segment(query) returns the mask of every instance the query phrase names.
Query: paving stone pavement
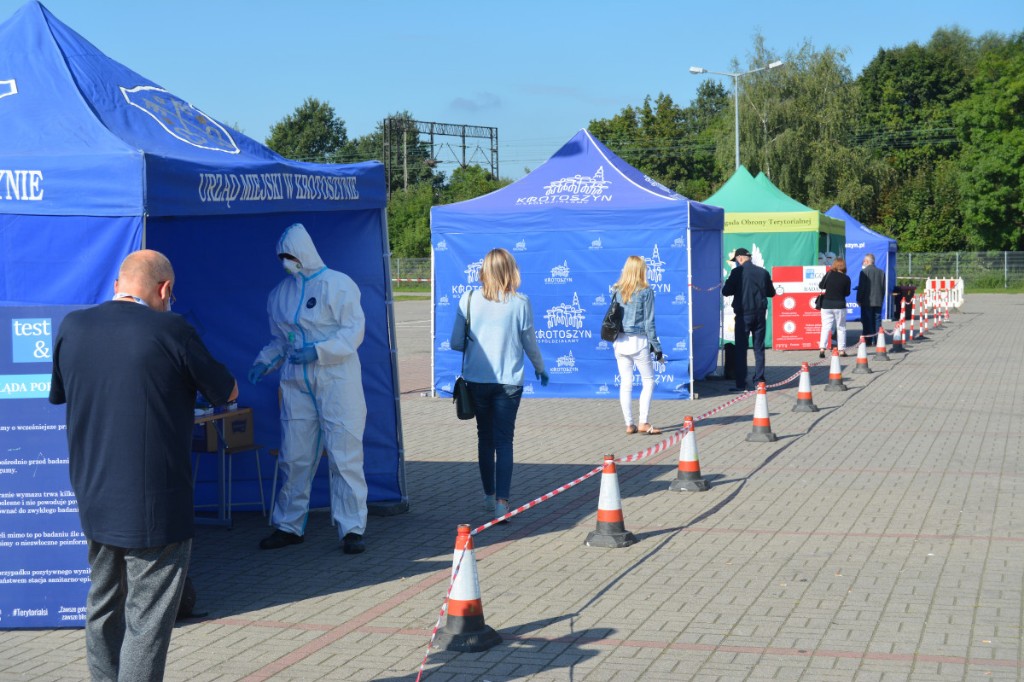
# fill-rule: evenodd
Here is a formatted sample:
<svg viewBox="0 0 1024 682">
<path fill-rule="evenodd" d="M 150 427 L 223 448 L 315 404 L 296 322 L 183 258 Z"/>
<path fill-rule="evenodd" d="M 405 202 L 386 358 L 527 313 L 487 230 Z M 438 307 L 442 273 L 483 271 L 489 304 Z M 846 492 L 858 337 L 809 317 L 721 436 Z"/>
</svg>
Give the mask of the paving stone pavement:
<svg viewBox="0 0 1024 682">
<path fill-rule="evenodd" d="M 768 406 L 776 443 L 747 443 L 755 398 L 725 393 L 728 382 L 698 381 L 696 401 L 656 401 L 652 418 L 664 436 L 624 435 L 617 400 L 524 400 L 517 425 L 513 502 L 520 505 L 594 469 L 605 454 L 632 455 L 676 434 L 686 414 L 695 416 L 701 472 L 711 485 L 707 492 L 671 492 L 679 447 L 617 466 L 625 523 L 640 541 L 625 549 L 587 548 L 583 539 L 595 527 L 599 475 L 474 537 L 485 617 L 505 641 L 483 654 L 431 651 L 423 679 L 433 682 L 471 680 L 665 680 L 1020 680 L 1024 674 L 1024 436 L 1021 341 L 1024 336 L 1024 296 L 972 295 L 950 321 L 887 362 L 870 361 L 871 374 L 852 374 L 854 357 L 844 359 L 845 392 L 825 392 L 829 365 L 812 352 L 768 352 L 770 385 L 795 377 L 802 361 L 811 362 L 817 413 L 795 413 L 796 379 L 768 391 Z M 414 681 L 448 584 L 457 523 L 486 523 L 476 465 L 474 423 L 457 421 L 450 401 L 420 396 L 429 388 L 429 305 L 418 301 L 396 303 L 410 512 L 392 517 L 370 517 L 365 555 L 345 556 L 324 512 L 312 513 L 306 543 L 270 553 L 256 549 L 267 523 L 258 513 L 236 513 L 235 529 L 199 528 L 192 570 L 206 617 L 178 625 L 171 644 L 167 680 L 345 680 Z M 0 631 L 0 680 L 80 680 L 88 678 L 81 630 Z"/>
</svg>

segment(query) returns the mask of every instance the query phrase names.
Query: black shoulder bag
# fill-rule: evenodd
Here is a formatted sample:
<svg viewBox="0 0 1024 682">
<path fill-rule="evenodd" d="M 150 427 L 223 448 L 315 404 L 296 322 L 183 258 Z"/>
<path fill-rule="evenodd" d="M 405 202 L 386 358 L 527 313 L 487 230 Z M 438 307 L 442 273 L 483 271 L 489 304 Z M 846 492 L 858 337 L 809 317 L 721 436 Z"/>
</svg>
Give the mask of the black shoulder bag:
<svg viewBox="0 0 1024 682">
<path fill-rule="evenodd" d="M 824 291 L 817 295 L 813 300 L 813 305 L 816 310 L 821 310 L 823 302 L 824 295 Z M 820 283 L 825 283 L 828 277 L 832 272 L 830 269 L 823 277 Z"/>
<path fill-rule="evenodd" d="M 617 300 L 617 293 L 613 293 L 612 300 L 603 319 L 600 334 L 601 338 L 606 341 L 611 342 L 615 341 L 619 333 L 623 333 L 624 329 L 622 323 L 624 310 Z"/>
<path fill-rule="evenodd" d="M 475 418 L 475 410 L 468 382 L 460 375 L 456 380 L 453 390 L 453 400 L 455 404 L 457 416 L 461 421 Z M 470 291 L 467 304 L 464 347 L 463 352 L 462 371 L 464 372 L 466 354 L 470 340 L 470 313 L 473 290 Z"/>
</svg>

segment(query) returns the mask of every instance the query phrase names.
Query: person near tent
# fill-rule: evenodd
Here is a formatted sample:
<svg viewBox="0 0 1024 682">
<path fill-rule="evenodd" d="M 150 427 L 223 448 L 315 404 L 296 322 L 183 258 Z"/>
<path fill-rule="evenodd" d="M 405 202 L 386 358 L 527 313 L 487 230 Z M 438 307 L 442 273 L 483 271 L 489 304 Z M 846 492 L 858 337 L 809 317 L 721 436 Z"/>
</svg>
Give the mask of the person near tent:
<svg viewBox="0 0 1024 682">
<path fill-rule="evenodd" d="M 745 248 L 737 248 L 731 260 L 736 264 L 722 288 L 722 296 L 732 296 L 732 306 L 735 314 L 734 331 L 735 346 L 734 361 L 735 387 L 728 389 L 732 392 L 746 391 L 747 359 L 748 344 L 753 348 L 755 363 L 753 381 L 755 386 L 765 380 L 765 340 L 767 325 L 767 299 L 775 296 L 775 287 L 768 271 L 752 262 L 750 252 Z"/>
<path fill-rule="evenodd" d="M 347 555 L 364 552 L 368 489 L 363 468 L 363 434 L 367 415 L 358 349 L 363 340 L 365 320 L 357 284 L 347 275 L 326 267 L 305 227 L 298 223 L 288 226 L 277 243 L 277 254 L 288 276 L 271 291 L 267 303 L 272 339 L 259 353 L 248 375 L 254 385 L 272 370 L 280 368 L 282 446 L 279 463 L 284 480 L 271 515 L 275 530 L 260 542 L 261 549 L 276 549 L 303 542 L 308 515 L 312 483 L 322 451 L 326 451 L 331 471 L 330 482 L 331 513 L 339 531 L 343 550 Z"/>
<path fill-rule="evenodd" d="M 620 404 L 628 435 L 639 433 L 654 435 L 663 433 L 650 422 L 650 410 L 655 384 L 652 353 L 659 362 L 664 360 L 661 344 L 656 331 L 654 305 L 654 292 L 647 282 L 647 263 L 641 256 L 633 255 L 627 257 L 619 278 L 613 286 L 613 296 L 623 308 L 622 329 L 612 344 L 618 368 L 620 383 L 619 389 Z M 639 398 L 639 426 L 634 423 L 632 415 L 632 391 L 634 366 L 641 375 L 641 390 Z"/>
<path fill-rule="evenodd" d="M 827 345 L 834 328 L 836 333 L 837 345 L 840 356 L 846 356 L 846 299 L 851 290 L 851 281 L 846 272 L 846 262 L 844 258 L 836 257 L 832 263 L 830 268 L 819 283 L 819 288 L 824 290 L 820 309 L 821 319 L 821 329 L 819 347 L 819 357 L 824 358 Z"/>
<path fill-rule="evenodd" d="M 485 509 L 495 513 L 495 519 L 508 513 L 513 465 L 513 446 L 515 423 L 524 388 L 524 354 L 528 357 L 542 386 L 547 386 L 549 379 L 535 335 L 531 307 L 528 297 L 517 292 L 522 280 L 514 256 L 505 249 L 495 248 L 484 257 L 480 271 L 481 290 L 469 289 L 460 299 L 450 339 L 450 348 L 463 353 L 463 378 L 468 383 L 474 406 L 478 438 L 478 462 L 483 488 Z"/>
<path fill-rule="evenodd" d="M 194 329 L 179 315 L 169 314 L 175 277 L 170 261 L 158 251 L 142 250 L 129 254 L 121 264 L 114 286 L 114 300 L 66 315 L 54 345 L 49 402 L 66 405 L 70 479 L 88 549 L 91 582 L 87 598 L 85 631 L 87 662 L 93 680 L 161 680 L 189 563 L 195 524 L 190 456 L 196 394 L 200 392 L 214 405 L 224 405 L 238 397 L 237 383 L 225 366 L 213 358 Z"/>
<path fill-rule="evenodd" d="M 885 295 L 885 273 L 875 265 L 875 257 L 871 252 L 864 256 L 857 286 L 857 302 L 861 310 L 861 319 L 864 337 L 870 341 L 874 340 L 881 324 L 881 313 Z"/>
</svg>

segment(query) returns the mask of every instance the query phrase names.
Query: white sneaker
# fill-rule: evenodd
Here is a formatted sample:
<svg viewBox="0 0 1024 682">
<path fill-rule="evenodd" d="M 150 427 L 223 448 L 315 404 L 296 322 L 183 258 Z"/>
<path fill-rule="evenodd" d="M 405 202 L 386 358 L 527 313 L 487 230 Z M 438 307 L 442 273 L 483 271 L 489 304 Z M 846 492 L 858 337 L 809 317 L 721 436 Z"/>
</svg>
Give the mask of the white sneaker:
<svg viewBox="0 0 1024 682">
<path fill-rule="evenodd" d="M 505 515 L 509 512 L 509 506 L 507 502 L 496 501 L 495 508 L 494 512 L 495 516 L 494 518 L 499 518 Z M 507 519 L 500 523 L 505 523 L 508 521 Z"/>
</svg>

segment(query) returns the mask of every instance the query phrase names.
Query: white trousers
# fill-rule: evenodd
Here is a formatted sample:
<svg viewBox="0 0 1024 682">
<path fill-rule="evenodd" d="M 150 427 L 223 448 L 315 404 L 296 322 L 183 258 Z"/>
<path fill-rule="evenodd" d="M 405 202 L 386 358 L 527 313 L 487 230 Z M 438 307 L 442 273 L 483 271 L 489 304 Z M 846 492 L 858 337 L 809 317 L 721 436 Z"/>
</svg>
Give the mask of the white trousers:
<svg viewBox="0 0 1024 682">
<path fill-rule="evenodd" d="M 280 465 L 284 480 L 273 511 L 272 522 L 275 527 L 299 535 L 304 535 L 309 506 L 312 481 L 321 450 L 326 450 L 331 470 L 330 482 L 332 514 L 341 537 L 350 532 L 364 535 L 367 517 L 366 503 L 368 491 L 363 470 L 363 450 L 361 440 L 343 428 L 332 427 L 322 430 L 318 420 L 283 420 L 282 447 Z"/>
<path fill-rule="evenodd" d="M 820 310 L 821 316 L 821 332 L 820 336 L 819 349 L 826 348 L 830 336 L 833 329 L 833 324 L 836 327 L 838 340 L 838 349 L 843 352 L 846 347 L 846 309 L 823 309 Z"/>
<path fill-rule="evenodd" d="M 620 335 L 613 346 L 618 367 L 620 382 L 620 403 L 626 426 L 634 423 L 632 419 L 632 390 L 634 365 L 640 374 L 642 385 L 639 401 L 639 423 L 649 423 L 649 413 L 655 385 L 652 359 L 646 335 Z"/>
</svg>

